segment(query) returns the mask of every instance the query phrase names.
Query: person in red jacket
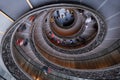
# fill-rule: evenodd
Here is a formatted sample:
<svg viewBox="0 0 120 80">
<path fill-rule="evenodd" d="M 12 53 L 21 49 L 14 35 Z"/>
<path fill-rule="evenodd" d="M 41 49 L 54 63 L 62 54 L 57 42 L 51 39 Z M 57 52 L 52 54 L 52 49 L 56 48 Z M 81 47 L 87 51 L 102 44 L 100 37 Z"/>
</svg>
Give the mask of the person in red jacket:
<svg viewBox="0 0 120 80">
<path fill-rule="evenodd" d="M 24 43 L 24 39 L 20 38 L 18 39 L 17 39 L 16 43 L 17 45 L 22 46 Z"/>
</svg>

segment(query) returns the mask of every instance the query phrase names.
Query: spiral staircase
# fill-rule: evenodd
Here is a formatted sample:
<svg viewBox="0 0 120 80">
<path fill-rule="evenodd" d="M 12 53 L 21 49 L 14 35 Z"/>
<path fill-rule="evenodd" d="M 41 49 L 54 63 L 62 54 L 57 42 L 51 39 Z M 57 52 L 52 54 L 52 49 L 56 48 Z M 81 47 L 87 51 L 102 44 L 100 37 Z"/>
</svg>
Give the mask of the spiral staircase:
<svg viewBox="0 0 120 80">
<path fill-rule="evenodd" d="M 20 0 L 18 1 L 14 0 L 4 1 L 0 0 L 0 26 L 1 24 L 0 33 L 0 50 L 1 54 L 0 63 L 0 80 L 119 80 L 120 78 L 120 64 L 119 66 L 120 60 L 120 42 L 119 38 L 120 30 L 119 24 L 120 26 L 120 9 L 119 0 L 65 0 L 67 1 L 61 0 Z"/>
</svg>

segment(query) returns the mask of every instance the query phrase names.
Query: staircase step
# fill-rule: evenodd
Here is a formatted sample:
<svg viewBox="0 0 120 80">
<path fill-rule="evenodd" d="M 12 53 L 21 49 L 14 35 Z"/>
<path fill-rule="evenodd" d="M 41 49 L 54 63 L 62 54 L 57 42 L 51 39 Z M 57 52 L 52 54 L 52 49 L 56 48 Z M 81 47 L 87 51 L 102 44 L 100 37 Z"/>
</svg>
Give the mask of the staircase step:
<svg viewBox="0 0 120 80">
<path fill-rule="evenodd" d="M 120 4 L 120 0 L 115 0 L 117 1 L 111 0 L 107 0 L 107 1 L 99 10 L 100 13 L 107 19 L 112 16 L 119 12 L 120 10 L 120 9 L 119 6 L 120 8 L 119 2 Z"/>
<path fill-rule="evenodd" d="M 91 7 L 97 10 L 99 7 L 100 9 L 100 7 L 105 0 L 81 0 L 81 4 L 82 3 Z"/>
<path fill-rule="evenodd" d="M 1 1 L 0 3 L 0 7 L 3 12 L 4 12 L 13 19 L 16 20 L 17 19 L 22 15 L 30 10 L 30 8 L 27 2 L 25 1 L 27 0 L 17 0 L 19 1 L 13 0 L 9 0 L 5 1 Z"/>
</svg>

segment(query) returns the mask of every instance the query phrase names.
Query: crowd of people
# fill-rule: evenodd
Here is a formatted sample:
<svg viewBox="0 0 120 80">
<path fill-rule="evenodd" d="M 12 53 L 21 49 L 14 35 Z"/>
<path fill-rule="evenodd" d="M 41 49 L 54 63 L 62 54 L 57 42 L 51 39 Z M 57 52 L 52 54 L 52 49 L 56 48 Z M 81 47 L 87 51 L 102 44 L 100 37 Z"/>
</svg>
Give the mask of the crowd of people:
<svg viewBox="0 0 120 80">
<path fill-rule="evenodd" d="M 73 10 L 62 8 L 57 10 L 56 10 L 53 15 L 54 17 L 55 22 L 62 28 L 69 28 L 69 26 L 74 22 L 74 18 L 75 19 Z"/>
<path fill-rule="evenodd" d="M 86 39 L 83 37 L 79 36 L 72 39 L 64 39 L 57 37 L 51 30 L 48 34 L 49 39 L 53 42 L 56 42 L 54 43 L 64 46 L 68 47 L 66 46 L 72 46 L 82 43 L 80 44 L 85 44 L 86 43 Z"/>
</svg>

